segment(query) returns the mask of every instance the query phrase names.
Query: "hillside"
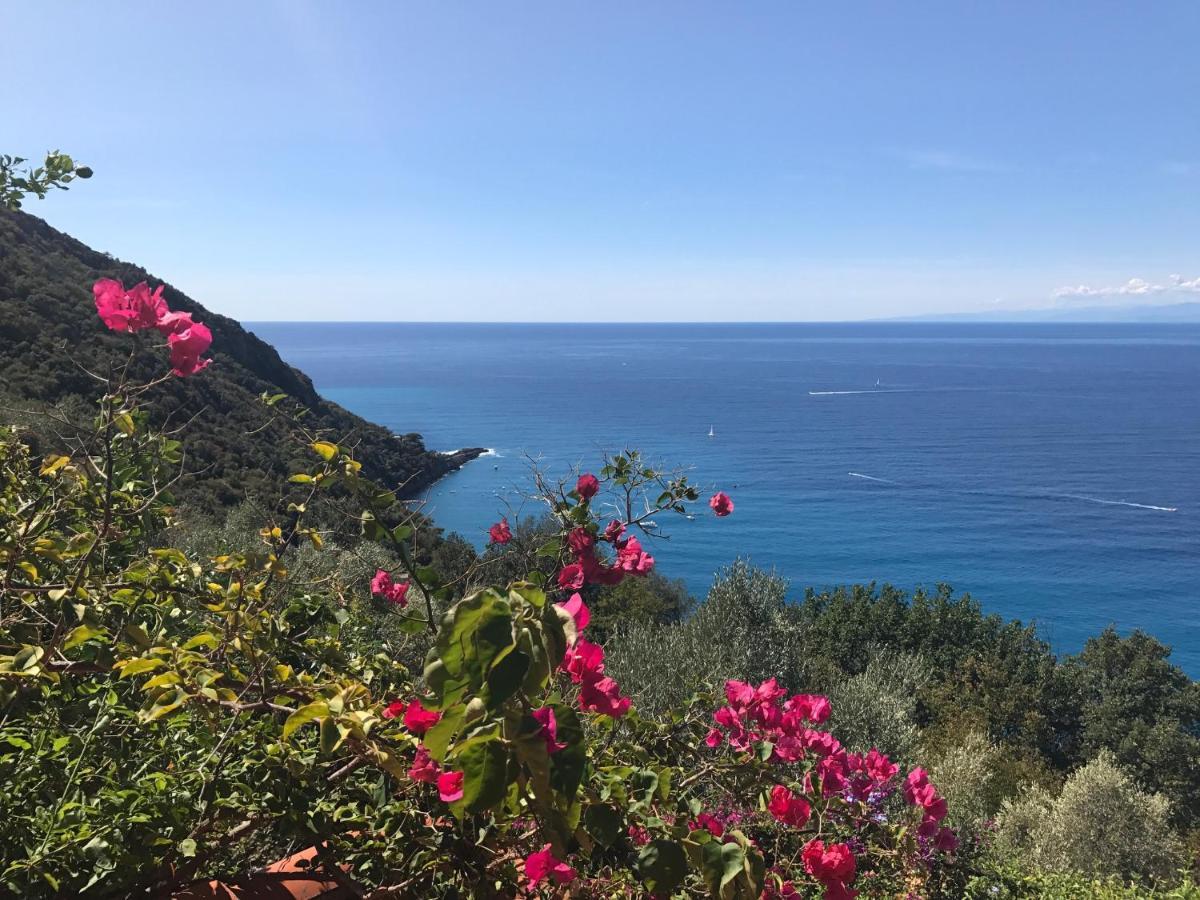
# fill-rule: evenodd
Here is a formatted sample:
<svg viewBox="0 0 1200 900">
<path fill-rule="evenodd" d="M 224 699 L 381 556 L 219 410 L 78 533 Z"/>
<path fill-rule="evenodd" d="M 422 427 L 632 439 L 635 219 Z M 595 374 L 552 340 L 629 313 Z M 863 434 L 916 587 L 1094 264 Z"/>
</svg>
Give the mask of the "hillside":
<svg viewBox="0 0 1200 900">
<path fill-rule="evenodd" d="M 200 377 L 174 380 L 163 386 L 151 411 L 157 424 L 178 423 L 200 411 L 188 427 L 189 475 L 180 486 L 181 499 L 197 504 L 225 506 L 251 496 L 273 497 L 291 470 L 290 459 L 305 459 L 281 422 L 272 422 L 253 440 L 248 433 L 262 428 L 270 415 L 258 398 L 264 393 L 285 393 L 309 409 L 305 422 L 310 429 L 326 429 L 345 445 L 356 445 L 367 477 L 410 496 L 483 451 L 466 451 L 450 456 L 428 451 L 418 433 L 397 436 L 320 397 L 307 377 L 284 362 L 274 348 L 230 319 L 208 310 L 167 283 L 163 294 L 171 308 L 190 312 L 212 328 L 214 364 Z M 109 333 L 96 316 L 90 285 L 99 277 L 110 277 L 131 285 L 143 279 L 157 285 L 163 279 L 87 246 L 29 214 L 0 210 L 0 406 L 26 408 L 65 403 L 83 411 L 80 402 L 98 396 L 97 383 L 79 367 L 101 372 L 128 353 L 129 338 Z M 145 360 L 147 376 L 161 372 L 161 360 Z M 4 411 L 3 420 L 11 420 L 15 413 Z"/>
</svg>

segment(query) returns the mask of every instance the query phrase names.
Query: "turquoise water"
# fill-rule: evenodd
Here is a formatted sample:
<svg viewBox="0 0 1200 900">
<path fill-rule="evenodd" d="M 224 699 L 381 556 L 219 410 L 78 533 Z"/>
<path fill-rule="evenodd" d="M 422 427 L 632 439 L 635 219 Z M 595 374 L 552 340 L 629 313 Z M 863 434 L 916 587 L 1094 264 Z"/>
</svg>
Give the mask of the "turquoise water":
<svg viewBox="0 0 1200 900">
<path fill-rule="evenodd" d="M 1200 669 L 1200 326 L 923 324 L 773 325 L 524 325 L 271 323 L 250 326 L 313 379 L 322 395 L 399 432 L 419 431 L 433 450 L 485 445 L 495 451 L 434 486 L 426 507 L 441 525 L 483 545 L 486 526 L 497 518 L 538 512 L 528 500 L 530 456 L 554 473 L 575 466 L 598 469 L 602 452 L 632 445 L 665 466 L 686 466 L 702 489 L 725 488 L 737 503 L 735 515 L 718 521 L 703 507 L 694 521 L 660 516 L 659 525 L 671 537 L 652 546 L 661 570 L 702 595 L 716 569 L 740 554 L 786 575 L 796 588 L 875 580 L 909 588 L 947 582 L 974 595 L 991 611 L 1035 622 L 1058 650 L 1073 651 L 1105 625 L 1144 629 L 1174 647 L 1173 659 L 1196 678 Z"/>
</svg>

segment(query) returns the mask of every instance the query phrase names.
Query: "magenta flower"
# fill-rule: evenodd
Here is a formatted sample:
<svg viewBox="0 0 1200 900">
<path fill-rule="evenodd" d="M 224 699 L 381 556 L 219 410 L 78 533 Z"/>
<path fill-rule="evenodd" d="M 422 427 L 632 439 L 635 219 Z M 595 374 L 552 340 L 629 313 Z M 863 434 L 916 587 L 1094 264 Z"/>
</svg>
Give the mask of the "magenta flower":
<svg viewBox="0 0 1200 900">
<path fill-rule="evenodd" d="M 585 501 L 595 496 L 599 488 L 599 481 L 593 474 L 585 473 L 579 477 L 575 489 L 580 498 Z"/>
<path fill-rule="evenodd" d="M 389 573 L 381 569 L 376 572 L 371 582 L 371 590 L 373 595 L 381 597 L 403 608 L 407 605 L 407 594 L 410 588 L 409 582 L 393 582 Z"/>
<path fill-rule="evenodd" d="M 606 527 L 604 533 L 605 540 L 614 544 L 621 540 L 625 530 L 625 526 L 620 521 L 612 520 Z"/>
<path fill-rule="evenodd" d="M 575 879 L 576 871 L 570 866 L 554 857 L 551 843 L 546 843 L 540 850 L 528 855 L 524 862 L 524 872 L 528 886 L 532 888 L 548 877 L 560 885 L 568 883 Z"/>
<path fill-rule="evenodd" d="M 640 544 L 635 537 L 630 537 L 619 547 L 616 564 L 617 568 L 631 574 L 643 576 L 649 573 L 654 565 L 654 558 L 643 550 Z"/>
<path fill-rule="evenodd" d="M 120 282 L 110 279 L 100 279 L 93 284 L 93 291 L 98 315 L 110 330 L 132 333 L 157 326 L 161 318 L 169 313 L 163 297 L 161 284 L 152 294 L 144 281 L 127 291 Z"/>
<path fill-rule="evenodd" d="M 734 504 L 730 497 L 723 492 L 718 491 L 710 499 L 708 503 L 718 517 L 724 517 L 730 515 L 734 509 Z"/>
<path fill-rule="evenodd" d="M 548 754 L 552 755 L 567 747 L 566 743 L 557 740 L 557 722 L 553 709 L 548 706 L 532 710 L 532 717 L 540 724 L 539 734 L 545 741 Z"/>
<path fill-rule="evenodd" d="M 565 590 L 578 590 L 584 586 L 585 580 L 584 570 L 581 564 L 577 563 L 573 563 L 566 566 L 560 571 L 557 579 L 559 587 Z"/>
<path fill-rule="evenodd" d="M 463 785 L 464 773 L 460 771 L 449 771 L 438 776 L 436 782 L 440 799 L 446 803 L 453 803 L 461 799 L 464 794 Z"/>
<path fill-rule="evenodd" d="M 571 615 L 574 621 L 577 633 L 581 633 L 586 628 L 590 621 L 590 612 L 579 593 L 575 593 L 568 600 L 558 604 L 562 609 Z"/>
<path fill-rule="evenodd" d="M 432 759 L 423 746 L 418 748 L 414 761 L 408 772 L 409 777 L 415 781 L 430 784 L 436 783 L 440 772 L 439 766 Z"/>
<path fill-rule="evenodd" d="M 194 322 L 181 330 L 175 331 L 168 335 L 167 339 L 170 352 L 170 362 L 174 373 L 181 377 L 191 375 L 203 370 L 211 363 L 211 359 L 200 359 L 201 354 L 207 351 L 213 341 L 210 329 L 203 324 Z"/>
<path fill-rule="evenodd" d="M 409 731 L 418 736 L 423 735 L 441 719 L 442 712 L 426 710 L 417 699 L 412 699 L 409 703 L 404 713 L 404 725 Z"/>
<path fill-rule="evenodd" d="M 490 539 L 493 544 L 506 544 L 512 540 L 512 533 L 505 516 L 500 521 L 492 525 L 489 529 L 489 535 Z"/>
<path fill-rule="evenodd" d="M 573 554 L 577 557 L 589 552 L 594 545 L 595 539 L 589 530 L 583 527 L 576 527 L 569 532 L 567 538 L 568 545 Z"/>
<path fill-rule="evenodd" d="M 848 890 L 846 885 L 855 879 L 856 871 L 856 862 L 853 854 L 848 845 L 844 843 L 831 843 L 827 845 L 820 839 L 812 839 L 804 846 L 801 855 L 806 872 L 822 883 L 826 889 L 825 897 L 831 900 L 852 897 L 856 894 Z"/>
<path fill-rule="evenodd" d="M 797 795 L 784 785 L 775 785 L 771 791 L 768 804 L 768 810 L 774 818 L 784 824 L 794 827 L 803 827 L 808 821 L 811 815 L 811 806 L 804 798 Z"/>
</svg>

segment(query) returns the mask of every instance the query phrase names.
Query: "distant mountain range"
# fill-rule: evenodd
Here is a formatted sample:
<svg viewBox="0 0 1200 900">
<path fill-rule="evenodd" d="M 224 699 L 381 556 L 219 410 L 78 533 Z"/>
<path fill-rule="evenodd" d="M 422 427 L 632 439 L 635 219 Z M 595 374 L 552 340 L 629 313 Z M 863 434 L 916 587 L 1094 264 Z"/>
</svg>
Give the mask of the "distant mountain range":
<svg viewBox="0 0 1200 900">
<path fill-rule="evenodd" d="M 1003 310 L 963 313 L 943 313 L 895 318 L 887 321 L 934 322 L 998 322 L 1127 323 L 1157 323 L 1200 324 L 1200 302 L 1182 302 L 1173 304 L 1149 305 L 1069 307 L 1023 310 Z"/>
</svg>

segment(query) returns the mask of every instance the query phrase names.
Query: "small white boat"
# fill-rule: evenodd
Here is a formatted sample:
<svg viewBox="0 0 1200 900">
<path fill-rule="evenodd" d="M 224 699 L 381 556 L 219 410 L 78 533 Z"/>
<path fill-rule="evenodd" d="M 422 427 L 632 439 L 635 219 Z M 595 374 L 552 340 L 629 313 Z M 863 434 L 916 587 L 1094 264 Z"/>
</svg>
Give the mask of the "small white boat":
<svg viewBox="0 0 1200 900">
<path fill-rule="evenodd" d="M 710 429 L 708 435 L 709 438 L 713 438 L 715 435 L 715 433 L 712 425 L 710 423 Z"/>
</svg>

